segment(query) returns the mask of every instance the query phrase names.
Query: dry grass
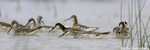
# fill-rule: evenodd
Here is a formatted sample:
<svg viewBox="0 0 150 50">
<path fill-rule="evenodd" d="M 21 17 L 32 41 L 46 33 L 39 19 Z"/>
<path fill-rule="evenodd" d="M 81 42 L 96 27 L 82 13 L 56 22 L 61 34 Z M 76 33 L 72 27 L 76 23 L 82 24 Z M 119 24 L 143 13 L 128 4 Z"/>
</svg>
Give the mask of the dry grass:
<svg viewBox="0 0 150 50">
<path fill-rule="evenodd" d="M 138 49 L 145 48 L 146 48 L 150 49 L 150 46 L 148 38 L 149 40 L 149 36 L 147 32 L 147 29 L 149 25 L 150 20 L 150 16 L 148 19 L 146 23 L 145 25 L 144 22 L 142 21 L 147 19 L 142 19 L 143 15 L 142 17 L 142 14 L 141 14 L 146 2 L 146 0 L 131 0 L 128 5 L 128 11 L 129 21 L 128 19 L 129 23 L 129 26 L 130 30 L 129 28 L 130 36 L 132 38 L 125 40 L 126 39 L 122 39 L 122 47 L 131 47 L 131 50 L 132 50 L 135 45 L 133 44 L 138 44 Z M 136 20 L 133 20 L 134 19 Z M 135 42 L 136 41 L 138 42 Z"/>
</svg>

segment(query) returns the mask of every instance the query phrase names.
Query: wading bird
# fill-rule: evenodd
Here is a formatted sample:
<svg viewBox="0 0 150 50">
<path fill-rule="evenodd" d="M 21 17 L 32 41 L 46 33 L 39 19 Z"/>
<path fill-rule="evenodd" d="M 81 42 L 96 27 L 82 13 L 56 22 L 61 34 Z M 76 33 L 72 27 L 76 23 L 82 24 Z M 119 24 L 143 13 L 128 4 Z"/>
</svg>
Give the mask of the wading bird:
<svg viewBox="0 0 150 50">
<path fill-rule="evenodd" d="M 54 28 L 51 28 L 53 29 L 48 32 L 50 32 L 56 28 L 58 25 L 59 27 L 63 32 L 63 34 L 59 36 L 59 38 L 66 34 L 66 33 L 70 33 L 74 38 L 84 38 L 85 36 L 84 37 L 85 33 L 87 36 L 85 37 L 89 37 L 90 34 L 96 35 L 94 37 L 102 35 L 108 35 L 110 33 L 108 32 L 101 32 L 103 33 L 99 32 L 87 31 L 86 31 L 82 29 L 76 28 L 66 27 L 60 23 L 56 23 Z"/>
<path fill-rule="evenodd" d="M 98 30 L 98 27 L 92 27 L 83 25 L 78 23 L 77 16 L 76 15 L 72 15 L 71 17 L 63 21 L 66 21 L 72 19 L 73 19 L 73 26 L 71 27 L 76 28 L 78 28 L 83 29 L 87 31 L 94 31 Z"/>
<path fill-rule="evenodd" d="M 117 38 L 129 38 L 129 31 L 128 33 L 129 27 L 128 29 L 127 22 L 126 21 L 122 21 L 118 24 L 120 25 L 114 28 L 113 29 L 114 34 L 115 33 Z"/>
<path fill-rule="evenodd" d="M 32 28 L 34 29 L 23 27 L 22 28 L 16 20 L 13 20 L 11 24 L 11 27 L 7 33 L 8 34 L 9 33 L 11 29 L 13 29 L 14 35 L 17 36 L 22 36 L 35 35 L 38 31 L 40 28 L 42 28 L 42 27 Z"/>
</svg>

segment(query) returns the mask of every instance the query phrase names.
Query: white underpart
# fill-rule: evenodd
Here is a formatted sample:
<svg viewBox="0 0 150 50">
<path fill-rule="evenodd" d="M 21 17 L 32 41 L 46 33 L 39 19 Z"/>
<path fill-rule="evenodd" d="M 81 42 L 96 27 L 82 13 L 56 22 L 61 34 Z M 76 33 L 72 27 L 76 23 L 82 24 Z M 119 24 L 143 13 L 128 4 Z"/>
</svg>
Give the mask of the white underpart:
<svg viewBox="0 0 150 50">
<path fill-rule="evenodd" d="M 122 23 L 119 27 L 120 29 L 124 27 L 123 26 Z"/>
<path fill-rule="evenodd" d="M 51 30 L 53 28 L 40 28 L 39 32 L 47 32 Z"/>
</svg>

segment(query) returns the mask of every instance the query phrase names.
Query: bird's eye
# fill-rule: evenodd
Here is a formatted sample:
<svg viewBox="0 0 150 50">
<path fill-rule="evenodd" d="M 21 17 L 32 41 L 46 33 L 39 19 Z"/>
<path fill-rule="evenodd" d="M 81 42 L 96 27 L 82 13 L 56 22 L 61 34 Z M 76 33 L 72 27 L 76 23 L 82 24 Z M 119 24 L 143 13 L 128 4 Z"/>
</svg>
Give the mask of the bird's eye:
<svg viewBox="0 0 150 50">
<path fill-rule="evenodd" d="M 126 26 L 127 24 L 127 22 L 125 21 Z"/>
<path fill-rule="evenodd" d="M 117 32 L 120 34 L 122 32 Z"/>
</svg>

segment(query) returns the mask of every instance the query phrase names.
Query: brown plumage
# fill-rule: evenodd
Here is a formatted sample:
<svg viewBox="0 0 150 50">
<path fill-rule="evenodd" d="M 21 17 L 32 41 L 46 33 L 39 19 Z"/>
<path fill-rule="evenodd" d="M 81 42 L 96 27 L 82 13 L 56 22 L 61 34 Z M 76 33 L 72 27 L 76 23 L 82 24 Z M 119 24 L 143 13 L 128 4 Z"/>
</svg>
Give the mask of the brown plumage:
<svg viewBox="0 0 150 50">
<path fill-rule="evenodd" d="M 21 36 L 34 35 L 37 33 L 40 28 L 43 28 L 41 27 L 34 28 L 32 29 L 24 27 L 21 27 L 17 21 L 15 20 L 13 20 L 11 24 L 11 28 L 10 29 L 7 33 L 9 33 L 11 29 L 13 29 L 14 35 L 17 36 Z"/>
<path fill-rule="evenodd" d="M 76 15 L 72 15 L 71 17 L 63 21 L 66 21 L 72 19 L 73 19 L 73 28 L 78 28 L 83 29 L 89 31 L 95 31 L 99 29 L 98 27 L 91 27 L 83 25 L 78 23 L 77 16 Z"/>
<path fill-rule="evenodd" d="M 1 27 L 2 26 L 11 27 L 11 24 L 3 22 L 0 22 Z"/>
<path fill-rule="evenodd" d="M 3 32 L 8 31 L 11 26 L 11 24 L 3 22 L 0 22 L 0 32 Z"/>
<path fill-rule="evenodd" d="M 63 34 L 58 37 L 61 37 L 67 33 L 68 32 L 75 38 L 81 38 L 83 34 L 94 34 L 98 36 L 101 35 L 106 34 L 110 34 L 108 32 L 106 33 L 107 32 L 103 33 L 90 31 L 86 31 L 82 29 L 76 28 L 65 27 L 65 26 L 60 23 L 56 23 L 54 28 L 51 28 L 53 29 L 48 32 L 50 32 L 58 26 L 59 26 L 59 27 L 63 32 Z"/>
<path fill-rule="evenodd" d="M 129 27 L 128 29 L 127 22 L 125 21 L 121 21 L 119 24 L 119 26 L 115 27 L 113 30 L 114 33 L 116 33 L 116 37 L 119 38 L 128 38 L 129 36 L 129 31 L 128 33 Z"/>
</svg>

